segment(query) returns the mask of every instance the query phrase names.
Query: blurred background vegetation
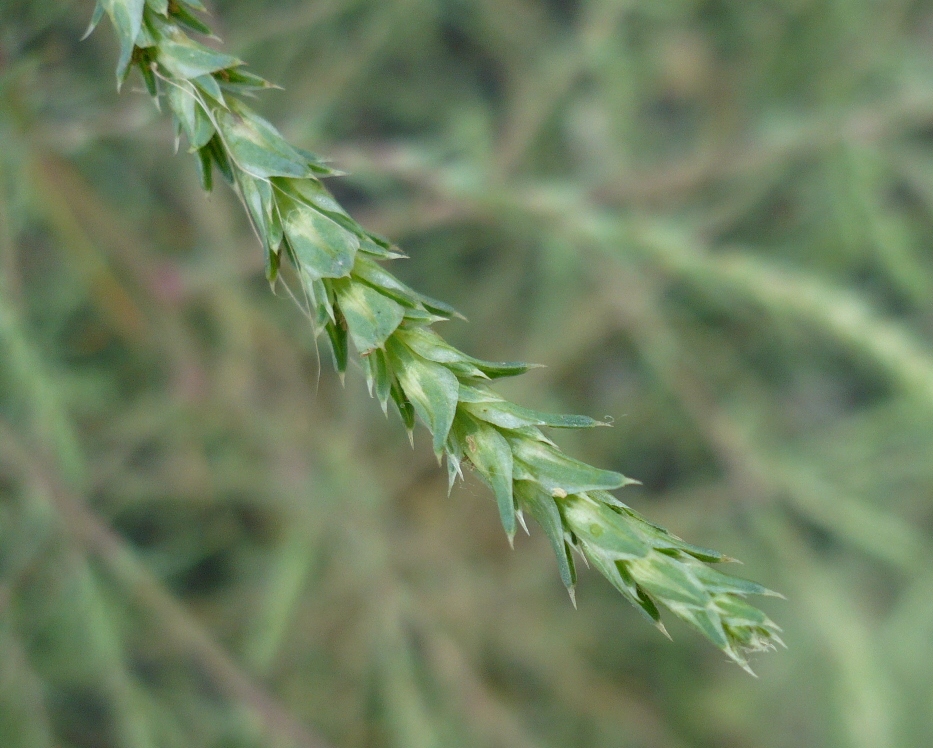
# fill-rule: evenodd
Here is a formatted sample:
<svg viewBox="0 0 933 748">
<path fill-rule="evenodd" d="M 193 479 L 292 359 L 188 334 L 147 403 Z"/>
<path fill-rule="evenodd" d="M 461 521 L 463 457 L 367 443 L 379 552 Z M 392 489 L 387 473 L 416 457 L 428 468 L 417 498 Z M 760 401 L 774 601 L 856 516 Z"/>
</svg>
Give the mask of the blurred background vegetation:
<svg viewBox="0 0 933 748">
<path fill-rule="evenodd" d="M 226 47 L 287 91 L 264 94 L 257 106 L 297 144 L 327 155 L 352 175 L 328 184 L 362 224 L 398 242 L 413 259 L 392 266 L 412 286 L 454 304 L 471 319 L 442 331 L 474 355 L 548 364 L 501 389 L 528 406 L 614 417 L 615 428 L 559 437 L 569 453 L 644 481 L 622 499 L 686 538 L 745 560 L 738 572 L 788 595 L 765 608 L 784 628 L 789 651 L 756 658 L 754 681 L 695 633 L 669 620 L 673 644 L 648 625 L 597 574 L 583 573 L 574 611 L 558 578 L 550 546 L 537 527 L 510 552 L 490 493 L 473 478 L 450 496 L 423 431 L 411 451 L 397 417 L 385 420 L 356 369 L 342 388 L 296 306 L 265 284 L 261 251 L 232 193 L 222 184 L 204 198 L 190 157 L 172 155 L 172 131 L 133 77 L 121 96 L 113 88 L 116 43 L 108 27 L 79 44 L 92 2 L 3 0 L 0 10 L 0 744 L 5 748 L 177 748 L 271 746 L 648 748 L 907 747 L 927 745 L 933 732 L 933 61 L 933 2 L 862 0 L 228 0 L 211 6 Z"/>
</svg>

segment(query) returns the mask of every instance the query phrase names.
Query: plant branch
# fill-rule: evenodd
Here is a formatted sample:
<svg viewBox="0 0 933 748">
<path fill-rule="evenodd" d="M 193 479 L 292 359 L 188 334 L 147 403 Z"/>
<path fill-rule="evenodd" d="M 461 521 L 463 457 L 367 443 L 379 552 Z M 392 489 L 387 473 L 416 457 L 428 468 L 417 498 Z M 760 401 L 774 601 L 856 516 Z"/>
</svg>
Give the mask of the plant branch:
<svg viewBox="0 0 933 748">
<path fill-rule="evenodd" d="M 172 112 L 177 137 L 184 135 L 199 165 L 203 187 L 210 191 L 216 171 L 239 195 L 264 252 L 267 279 L 275 286 L 283 263 L 292 267 L 316 334 L 326 333 L 338 372 L 345 373 L 352 343 L 371 389 L 386 412 L 391 400 L 412 438 L 416 420 L 427 426 L 438 461 L 445 458 L 451 487 L 466 466 L 475 470 L 492 489 L 510 543 L 527 512 L 542 525 L 553 546 L 562 580 L 573 598 L 576 579 L 575 556 L 593 565 L 663 632 L 659 605 L 691 624 L 746 670 L 746 654 L 780 644 L 777 626 L 744 599 L 751 594 L 775 594 L 758 584 L 724 575 L 707 564 L 729 560 L 720 553 L 688 544 L 638 515 L 609 492 L 636 482 L 617 472 L 597 468 L 564 455 L 541 428 L 590 428 L 606 425 L 588 417 L 538 412 L 509 402 L 490 389 L 491 380 L 523 374 L 534 366 L 525 363 L 483 361 L 456 349 L 432 329 L 434 324 L 459 316 L 454 309 L 403 284 L 382 263 L 403 256 L 389 241 L 362 228 L 336 201 L 320 180 L 338 174 L 312 153 L 289 144 L 274 127 L 243 102 L 239 95 L 273 86 L 245 69 L 239 59 L 194 40 L 188 32 L 209 36 L 210 31 L 197 14 L 204 9 L 199 0 L 99 0 L 91 27 L 107 12 L 120 40 L 118 84 L 136 67 L 153 97 Z"/>
</svg>

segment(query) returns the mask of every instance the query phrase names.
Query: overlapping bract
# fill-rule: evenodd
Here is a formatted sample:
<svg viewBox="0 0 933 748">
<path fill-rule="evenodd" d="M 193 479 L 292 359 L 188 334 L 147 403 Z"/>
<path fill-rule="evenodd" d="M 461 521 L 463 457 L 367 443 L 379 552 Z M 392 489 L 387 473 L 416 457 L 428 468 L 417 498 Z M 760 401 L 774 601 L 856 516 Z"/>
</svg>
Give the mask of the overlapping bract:
<svg viewBox="0 0 933 748">
<path fill-rule="evenodd" d="M 510 542 L 527 512 L 541 525 L 554 547 L 561 577 L 572 596 L 576 578 L 574 556 L 583 557 L 662 630 L 658 603 L 694 626 L 744 668 L 746 652 L 767 649 L 780 642 L 777 626 L 744 599 L 751 594 L 773 594 L 758 584 L 722 574 L 707 564 L 727 560 L 719 553 L 688 544 L 638 515 L 607 492 L 635 482 L 616 472 L 599 469 L 564 455 L 540 428 L 587 428 L 604 425 L 590 418 L 538 412 L 507 401 L 488 388 L 489 381 L 526 372 L 530 364 L 480 361 L 447 344 L 430 326 L 457 315 L 451 307 L 414 291 L 389 273 L 380 262 L 402 256 L 385 239 L 365 231 L 342 209 L 319 180 L 336 173 L 313 154 L 291 145 L 266 121 L 236 97 L 240 92 L 271 87 L 268 82 L 243 70 L 243 62 L 194 40 L 186 32 L 211 33 L 195 13 L 204 10 L 199 0 L 98 0 L 90 31 L 106 11 L 116 29 L 122 49 L 117 74 L 120 82 L 135 64 L 152 95 L 166 102 L 174 117 L 177 137 L 184 135 L 198 162 L 204 189 L 211 190 L 214 168 L 238 191 L 265 251 L 267 278 L 275 284 L 283 258 L 295 268 L 317 329 L 327 332 L 338 371 L 346 370 L 351 342 L 361 359 L 369 387 L 386 410 L 391 399 L 411 434 L 417 419 L 429 429 L 437 458 L 446 457 L 451 486 L 468 464 L 491 486 Z"/>
</svg>

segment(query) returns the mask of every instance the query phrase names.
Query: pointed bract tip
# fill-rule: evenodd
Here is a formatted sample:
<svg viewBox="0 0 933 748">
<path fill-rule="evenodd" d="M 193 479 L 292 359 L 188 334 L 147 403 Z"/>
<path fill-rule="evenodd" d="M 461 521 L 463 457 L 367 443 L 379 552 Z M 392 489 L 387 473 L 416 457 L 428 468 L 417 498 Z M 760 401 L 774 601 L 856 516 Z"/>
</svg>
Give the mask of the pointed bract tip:
<svg viewBox="0 0 933 748">
<path fill-rule="evenodd" d="M 530 536 L 530 533 L 523 514 L 522 510 L 516 510 L 516 516 L 519 522 L 526 534 Z"/>
<path fill-rule="evenodd" d="M 413 449 L 414 447 L 414 442 L 413 429 L 407 429 L 407 432 L 410 444 Z"/>
<path fill-rule="evenodd" d="M 86 30 L 80 40 L 80 41 L 84 41 L 93 33 L 100 21 L 103 15 L 103 6 L 98 2 L 95 6 L 92 17 Z"/>
<path fill-rule="evenodd" d="M 567 590 L 574 608 L 576 610 L 578 609 L 575 594 L 575 587 L 572 586 L 567 588 Z"/>
<path fill-rule="evenodd" d="M 668 640 L 673 641 L 672 637 L 664 625 L 662 621 L 656 621 L 655 624 L 656 627 Z"/>
</svg>

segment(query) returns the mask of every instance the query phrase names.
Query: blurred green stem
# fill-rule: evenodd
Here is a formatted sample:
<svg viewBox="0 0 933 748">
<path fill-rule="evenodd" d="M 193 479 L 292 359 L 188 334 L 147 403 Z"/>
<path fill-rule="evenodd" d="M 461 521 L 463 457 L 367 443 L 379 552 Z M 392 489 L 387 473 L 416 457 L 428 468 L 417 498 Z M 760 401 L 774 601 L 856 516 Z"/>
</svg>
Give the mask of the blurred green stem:
<svg viewBox="0 0 933 748">
<path fill-rule="evenodd" d="M 847 744 L 853 748 L 894 748 L 900 744 L 896 736 L 895 725 L 899 722 L 895 688 L 879 658 L 874 642 L 877 635 L 871 623 L 858 613 L 843 587 L 824 565 L 814 561 L 812 552 L 785 520 L 772 514 L 760 518 L 762 532 L 776 557 L 787 571 L 786 584 L 793 587 L 791 595 L 802 603 L 806 611 L 805 619 L 814 627 L 828 657 L 834 664 L 835 696 L 847 738 Z"/>
<path fill-rule="evenodd" d="M 54 471 L 36 455 L 36 450 L 27 448 L 8 424 L 0 419 L 0 455 L 33 482 L 44 487 L 56 506 L 63 526 L 86 551 L 98 559 L 141 608 L 150 612 L 162 630 L 202 666 L 217 688 L 238 701 L 249 705 L 265 726 L 267 734 L 281 744 L 311 748 L 324 748 L 326 743 L 307 729 L 260 687 L 249 679 L 232 659 L 138 560 L 122 539 L 101 521 L 87 506 L 81 497 L 75 495 L 63 484 Z"/>
</svg>

